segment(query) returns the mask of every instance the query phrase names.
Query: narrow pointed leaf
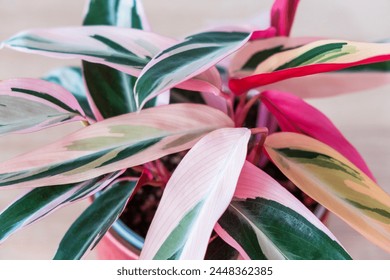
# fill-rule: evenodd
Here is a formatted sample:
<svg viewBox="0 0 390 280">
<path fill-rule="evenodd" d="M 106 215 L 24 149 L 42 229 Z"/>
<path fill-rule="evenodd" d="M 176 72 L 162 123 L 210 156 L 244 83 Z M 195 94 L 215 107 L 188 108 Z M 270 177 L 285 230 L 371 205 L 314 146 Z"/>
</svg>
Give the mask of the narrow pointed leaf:
<svg viewBox="0 0 390 280">
<path fill-rule="evenodd" d="M 67 205 L 85 198 L 89 197 L 98 191 L 104 188 L 122 172 L 117 172 L 108 175 L 96 178 L 83 182 L 57 186 L 48 186 L 34 189 L 28 192 L 19 198 L 5 209 L 0 215 L 0 242 L 3 241 L 14 233 L 24 228 L 29 225 L 38 221 L 60 208 Z"/>
<path fill-rule="evenodd" d="M 0 134 L 15 132 L 30 132 L 39 130 L 45 128 L 64 123 L 78 121 L 86 121 L 85 115 L 77 101 L 70 92 L 55 84 L 36 79 L 13 79 L 0 81 Z"/>
<path fill-rule="evenodd" d="M 276 0 L 273 5 L 271 12 L 271 26 L 275 28 L 277 32 L 276 31 L 277 36 L 289 36 L 294 20 L 295 14 L 300 0 Z"/>
<path fill-rule="evenodd" d="M 248 91 L 250 89 L 292 78 L 306 76 L 321 73 L 340 70 L 361 65 L 378 63 L 390 60 L 390 44 L 386 43 L 365 43 L 337 40 L 322 40 L 313 42 L 299 48 L 275 54 L 259 64 L 256 69 L 253 75 L 239 79 L 231 79 L 230 86 L 233 91 L 238 94 Z"/>
<path fill-rule="evenodd" d="M 274 91 L 267 91 L 262 93 L 261 98 L 262 101 L 277 120 L 279 125 L 283 131 L 301 133 L 312 137 L 328 145 L 338 151 L 353 163 L 368 176 L 374 180 L 374 177 L 363 159 L 359 153 L 326 116 L 318 110 L 300 98 L 290 94 Z"/>
<path fill-rule="evenodd" d="M 233 200 L 227 210 L 220 219 L 216 228 L 218 234 L 229 243 L 237 249 L 244 258 L 250 259 L 350 259 L 349 255 L 345 252 L 333 235 L 318 219 L 318 218 L 290 193 L 266 173 L 246 161 L 239 178 Z"/>
<path fill-rule="evenodd" d="M 355 229 L 377 245 L 390 252 L 390 196 L 366 175 L 337 151 L 323 143 L 304 135 L 286 132 L 274 134 L 268 137 L 265 143 L 265 148 L 269 156 L 282 172 L 300 189 L 340 217 Z"/>
<path fill-rule="evenodd" d="M 166 187 L 162 198 L 145 240 L 140 259 L 204 259 L 209 239 L 216 222 L 225 210 L 231 200 L 235 189 L 239 174 L 246 157 L 247 145 L 250 135 L 249 129 L 244 128 L 227 128 L 212 132 L 200 140 L 183 159 L 173 174 Z"/>
<path fill-rule="evenodd" d="M 118 218 L 123 211 L 129 198 L 133 191 L 136 183 L 135 181 L 130 181 L 124 178 L 115 181 L 95 199 L 93 203 L 80 215 L 67 232 L 61 241 L 58 249 L 53 259 L 60 260 L 81 259 L 89 250 L 93 249 L 104 235 Z"/>
<path fill-rule="evenodd" d="M 300 97 L 305 98 L 313 98 L 333 96 L 352 92 L 361 91 L 381 86 L 390 83 L 390 61 L 383 62 L 358 66 L 334 72 L 322 73 L 315 75 L 306 76 L 283 80 L 272 84 L 267 84 L 256 89 L 260 91 L 267 90 L 278 90 L 291 92 Z M 307 38 L 276 37 L 262 40 L 250 41 L 235 54 L 229 66 L 229 73 L 232 78 L 243 78 L 253 75 L 258 65 L 273 55 L 289 50 L 295 49 L 311 42 L 318 41 L 320 38 Z"/>
<path fill-rule="evenodd" d="M 93 106 L 96 110 L 96 114 L 99 120 L 131 112 L 135 112 L 137 109 L 133 88 L 135 84 L 136 78 L 114 69 L 105 65 L 83 61 L 83 67 L 85 79 Z M 144 30 L 148 28 L 148 24 L 143 14 L 143 8 L 141 2 L 137 0 L 117 0 L 113 1 L 99 0 L 89 1 L 87 13 L 84 19 L 83 25 L 105 25 L 134 28 Z"/>
<path fill-rule="evenodd" d="M 82 71 L 80 67 L 61 67 L 50 72 L 42 78 L 46 81 L 60 85 L 73 94 L 73 95 L 77 100 L 83 110 L 90 119 L 94 119 L 95 118 L 89 105 L 82 75 Z M 90 121 L 91 123 L 94 121 Z"/>
<path fill-rule="evenodd" d="M 104 64 L 128 74 L 138 76 L 145 65 L 159 52 L 175 43 L 172 39 L 166 38 L 156 34 L 135 29 L 125 28 L 110 26 L 85 26 L 81 27 L 74 27 L 43 29 L 36 29 L 25 31 L 16 35 L 5 42 L 6 46 L 17 50 L 44 55 L 51 57 L 66 59 L 77 58 L 96 63 Z"/>
<path fill-rule="evenodd" d="M 137 113 L 132 113 L 112 118 L 93 124 L 65 137 L 54 143 L 23 155 L 0 163 L 0 187 L 33 187 L 57 184 L 68 184 L 87 180 L 105 174 L 154 160 L 166 155 L 188 149 L 193 146 L 200 137 L 216 129 L 233 126 L 231 119 L 220 111 L 203 105 L 189 104 L 174 104 L 147 109 Z"/>
<path fill-rule="evenodd" d="M 184 41 L 164 50 L 154 57 L 150 63 L 145 67 L 136 83 L 135 90 L 138 104 L 142 107 L 145 102 L 158 94 L 183 82 L 201 73 L 215 65 L 215 64 L 241 47 L 249 40 L 250 34 L 245 32 L 231 31 L 210 31 L 189 36 Z"/>
<path fill-rule="evenodd" d="M 151 33 L 135 29 L 117 27 L 115 26 L 84 26 L 82 27 L 75 27 L 28 30 L 18 34 L 3 43 L 4 45 L 15 50 L 43 55 L 56 58 L 66 59 L 77 58 L 94 63 L 102 64 L 123 72 L 132 76 L 139 76 L 142 70 L 151 59 L 161 51 L 175 44 L 175 40 Z M 210 70 L 204 69 L 204 73 L 183 82 L 179 81 L 177 86 L 184 89 L 199 91 L 207 91 L 216 94 L 220 94 L 220 79 L 215 80 L 215 76 L 216 70 L 212 68 Z M 99 120 L 103 119 L 103 115 L 99 113 L 97 106 L 90 98 L 90 103 L 95 115 Z"/>
</svg>

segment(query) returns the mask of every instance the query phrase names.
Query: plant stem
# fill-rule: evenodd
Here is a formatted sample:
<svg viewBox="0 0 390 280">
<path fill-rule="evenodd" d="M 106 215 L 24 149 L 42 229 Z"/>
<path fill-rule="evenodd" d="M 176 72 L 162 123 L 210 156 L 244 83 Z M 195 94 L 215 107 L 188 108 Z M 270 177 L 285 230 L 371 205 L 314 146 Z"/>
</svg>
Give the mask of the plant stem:
<svg viewBox="0 0 390 280">
<path fill-rule="evenodd" d="M 254 96 L 243 106 L 243 108 L 238 111 L 236 115 L 235 122 L 236 127 L 242 127 L 243 124 L 246 118 L 248 113 L 251 108 L 256 102 L 259 98 L 260 98 L 261 94 L 258 94 Z M 244 95 L 245 99 L 246 101 L 246 95 Z M 240 101 L 241 103 L 241 98 Z"/>
<path fill-rule="evenodd" d="M 251 162 L 255 165 L 259 162 L 262 150 L 265 140 L 268 135 L 268 129 L 264 127 L 260 127 L 262 128 L 255 128 L 251 129 L 251 131 L 252 135 L 261 134 L 261 138 L 260 139 L 255 145 L 252 149 L 250 153 L 247 158 L 247 160 Z"/>
</svg>

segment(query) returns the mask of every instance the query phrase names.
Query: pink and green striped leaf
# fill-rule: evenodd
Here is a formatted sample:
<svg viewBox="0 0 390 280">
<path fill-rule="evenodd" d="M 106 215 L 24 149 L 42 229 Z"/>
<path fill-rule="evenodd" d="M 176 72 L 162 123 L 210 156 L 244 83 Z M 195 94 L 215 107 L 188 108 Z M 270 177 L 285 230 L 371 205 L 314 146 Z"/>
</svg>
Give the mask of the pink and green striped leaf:
<svg viewBox="0 0 390 280">
<path fill-rule="evenodd" d="M 104 235 L 118 218 L 123 211 L 129 198 L 133 192 L 137 181 L 132 181 L 126 178 L 121 178 L 116 180 L 94 200 L 92 204 L 79 216 L 66 233 L 60 243 L 54 258 L 56 260 L 69 260 L 80 259 L 87 253 L 94 248 Z"/>
<path fill-rule="evenodd" d="M 277 120 L 279 125 L 283 131 L 299 133 L 310 136 L 328 145 L 336 150 L 352 162 L 369 177 L 374 180 L 374 178 L 366 163 L 359 153 L 326 116 L 318 110 L 300 98 L 291 94 L 275 91 L 266 91 L 261 94 L 261 99 L 263 103 Z"/>
<path fill-rule="evenodd" d="M 196 144 L 183 159 L 173 174 L 166 187 L 162 198 L 147 235 L 140 259 L 204 259 L 209 239 L 216 222 L 223 213 L 233 197 L 240 171 L 245 160 L 250 132 L 247 128 L 226 128 L 209 133 Z"/>
<path fill-rule="evenodd" d="M 278 53 L 261 62 L 256 68 L 252 76 L 232 79 L 229 84 L 232 90 L 237 94 L 243 93 L 251 89 L 292 78 L 345 69 L 361 65 L 378 63 L 390 60 L 390 44 L 386 43 L 365 43 L 337 40 L 320 40 L 295 49 Z"/>
<path fill-rule="evenodd" d="M 28 30 L 18 34 L 4 42 L 6 46 L 20 51 L 45 55 L 51 57 L 65 59 L 78 58 L 90 62 L 103 64 L 133 76 L 138 76 L 145 65 L 157 54 L 162 50 L 174 44 L 174 40 L 155 34 L 135 29 L 110 26 L 84 26 L 82 27 L 72 27 Z"/>
<path fill-rule="evenodd" d="M 271 26 L 275 28 L 277 36 L 289 36 L 294 20 L 295 14 L 299 4 L 299 0 L 275 0 L 271 10 Z"/>
<path fill-rule="evenodd" d="M 345 69 L 340 71 L 324 73 L 284 80 L 271 84 L 267 84 L 256 89 L 260 91 L 267 90 L 278 90 L 291 92 L 300 97 L 305 98 L 313 98 L 333 96 L 378 87 L 390 83 L 390 61 L 386 61 L 380 63 L 368 64 Z M 319 38 L 304 38 L 277 37 L 268 39 L 249 42 L 236 53 L 229 66 L 229 76 L 235 78 L 242 78 L 253 75 L 258 65 L 273 55 L 285 51 L 297 48 L 314 41 L 319 40 Z"/>
<path fill-rule="evenodd" d="M 249 40 L 250 34 L 245 32 L 233 31 L 211 31 L 192 35 L 188 37 L 183 41 L 164 50 L 154 57 L 150 63 L 144 68 L 136 84 L 135 89 L 138 104 L 141 108 L 147 101 L 161 93 L 194 77 L 214 66 L 215 64 L 241 47 Z"/>
<path fill-rule="evenodd" d="M 95 110 L 95 115 L 99 120 L 135 111 L 137 110 L 133 88 L 135 84 L 136 78 L 114 69 L 105 65 L 83 61 L 83 70 L 91 101 Z M 83 25 L 103 25 L 125 27 L 149 31 L 141 2 L 137 0 L 117 0 L 113 1 L 99 0 L 89 1 L 88 9 L 84 19 Z"/>
<path fill-rule="evenodd" d="M 132 76 L 139 76 L 142 70 L 155 55 L 175 44 L 175 40 L 140 30 L 113 26 L 85 26 L 81 27 L 73 27 L 29 30 L 18 34 L 3 43 L 6 46 L 16 50 L 43 55 L 51 57 L 65 59 L 78 58 L 88 62 L 102 64 L 123 72 Z M 174 84 L 181 88 L 196 91 L 204 91 L 211 92 L 217 95 L 220 94 L 221 81 L 217 71 L 214 67 L 210 69 L 205 69 L 200 73 L 191 79 Z M 104 116 L 100 114 L 97 107 L 90 98 L 90 103 L 95 115 L 100 121 Z"/>
<path fill-rule="evenodd" d="M 36 79 L 22 78 L 24 79 L 13 79 L 0 81 L 0 134 L 15 132 L 30 132 L 69 122 L 80 121 L 87 121 L 85 114 L 74 96 L 62 87 L 52 83 Z"/>
<path fill-rule="evenodd" d="M 101 189 L 105 188 L 108 184 L 123 172 L 120 171 L 79 183 L 55 186 L 47 186 L 33 189 L 19 198 L 0 213 L 0 242 L 5 240 L 14 233 L 25 228 L 25 227 L 42 219 L 53 212 L 62 207 L 91 196 Z"/>
<path fill-rule="evenodd" d="M 296 38 L 286 37 L 273 37 L 261 40 L 257 40 L 248 42 L 240 49 L 235 53 L 230 63 L 228 68 L 230 76 L 236 78 L 240 78 L 248 76 L 253 75 L 258 65 L 265 61 L 270 57 L 276 54 L 286 51 L 298 48 L 309 43 L 319 40 L 319 38 L 313 37 L 300 37 Z"/>
<path fill-rule="evenodd" d="M 60 85 L 70 92 L 75 97 L 88 118 L 89 123 L 93 123 L 95 118 L 88 102 L 88 99 L 83 80 L 82 71 L 80 67 L 71 66 L 65 67 L 58 68 L 51 71 L 42 78 L 43 80 Z"/>
<path fill-rule="evenodd" d="M 98 176 L 154 160 L 166 155 L 191 148 L 200 137 L 216 129 L 233 126 L 232 122 L 228 116 L 218 110 L 203 105 L 189 104 L 174 104 L 147 109 L 137 113 L 132 113 L 108 119 L 91 125 L 63 138 L 59 141 L 34 151 L 0 163 L 0 187 L 34 187 L 57 184 L 66 184 L 84 181 Z"/>
<path fill-rule="evenodd" d="M 390 196 L 365 174 L 352 163 L 334 149 L 319 141 L 304 135 L 287 132 L 273 134 L 266 139 L 265 148 L 269 156 L 277 166 L 297 187 L 337 215 L 372 242 L 390 252 Z"/>
<path fill-rule="evenodd" d="M 350 257 L 341 246 L 330 231 L 318 220 L 312 212 L 308 209 L 290 193 L 266 173 L 247 161 L 242 170 L 238 181 L 234 199 L 230 204 L 227 210 L 220 219 L 216 228 L 217 233 L 227 242 L 240 252 L 241 256 L 248 259 L 350 259 Z"/>
</svg>

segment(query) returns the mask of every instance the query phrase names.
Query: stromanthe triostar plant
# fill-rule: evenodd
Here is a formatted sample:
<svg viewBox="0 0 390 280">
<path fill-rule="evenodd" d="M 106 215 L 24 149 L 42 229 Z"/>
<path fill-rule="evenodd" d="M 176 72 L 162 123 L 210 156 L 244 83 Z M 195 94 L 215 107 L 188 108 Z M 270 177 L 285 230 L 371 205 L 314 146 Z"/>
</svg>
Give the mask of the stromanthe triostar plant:
<svg viewBox="0 0 390 280">
<path fill-rule="evenodd" d="M 19 78 L 0 81 L 0 134 L 27 133 L 70 122 L 83 122 L 85 127 L 49 145 L 0 163 L 0 188 L 27 188 L 31 189 L 3 210 L 0 216 L 0 240 L 4 241 L 9 236 L 46 216 L 61 207 L 97 194 L 90 205 L 67 231 L 56 252 L 54 259 L 80 259 L 94 247 L 133 200 L 134 194 L 146 185 L 163 188 L 163 195 L 143 244 L 140 259 L 204 259 L 206 252 L 216 258 L 268 259 L 350 259 L 349 254 L 320 220 L 272 176 L 262 170 L 271 161 L 297 187 L 331 211 L 375 244 L 390 252 L 390 197 L 377 184 L 363 158 L 326 116 L 302 99 L 308 97 L 325 97 L 376 86 L 390 81 L 390 44 L 355 42 L 322 38 L 289 38 L 299 1 L 276 0 L 272 7 L 270 26 L 264 30 L 233 27 L 209 30 L 176 40 L 152 33 L 139 0 L 91 0 L 88 4 L 83 26 L 26 30 L 3 42 L 3 46 L 20 51 L 63 59 L 77 58 L 82 60 L 82 67 L 70 67 L 56 70 L 41 79 Z M 163 157 L 181 157 L 178 166 L 172 169 L 164 166 Z M 364 77 L 368 72 L 373 73 L 356 87 L 353 77 Z"/>
</svg>

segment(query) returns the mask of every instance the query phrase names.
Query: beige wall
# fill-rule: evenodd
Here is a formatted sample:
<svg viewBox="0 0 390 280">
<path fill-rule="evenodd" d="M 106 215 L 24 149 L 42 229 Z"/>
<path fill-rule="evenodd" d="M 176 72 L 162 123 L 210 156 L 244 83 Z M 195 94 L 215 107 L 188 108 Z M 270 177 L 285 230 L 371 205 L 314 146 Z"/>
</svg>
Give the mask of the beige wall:
<svg viewBox="0 0 390 280">
<path fill-rule="evenodd" d="M 367 160 L 380 184 L 389 190 L 390 174 L 388 170 L 390 166 L 390 87 L 385 87 L 378 90 L 323 100 L 310 101 L 316 106 L 326 113 L 356 146 Z M 390 1 L 386 0 L 367 1 L 363 0 L 302 0 L 293 32 L 294 36 L 316 36 L 340 38 L 355 40 L 377 40 L 390 37 L 390 21 L 388 15 L 390 8 Z M 246 0 L 144 0 L 146 10 L 154 30 L 166 35 L 180 37 L 199 30 L 208 25 L 240 23 L 247 20 L 262 23 L 261 14 L 266 18 L 266 13 L 260 13 L 270 7 L 272 1 Z M 82 10 L 84 5 L 82 0 L 11 0 L 0 0 L 0 41 L 20 30 L 28 28 L 78 25 L 81 21 Z M 80 204 L 70 208 L 62 210 L 46 220 L 14 236 L 0 247 L 0 259 L 29 258 L 50 258 L 53 254 L 64 230 L 86 205 Z M 53 59 L 2 50 L 0 54 L 0 79 L 15 77 L 37 77 L 45 73 L 53 67 L 66 64 L 77 64 L 79 61 L 60 61 Z M 332 216 L 329 222 L 331 228 L 355 258 L 390 258 L 388 254 L 368 243 L 355 232 Z M 20 137 L 16 140 L 8 138 L 0 138 L 1 158 L 5 158 L 50 141 L 48 136 L 40 134 L 35 137 Z M 16 195 L 16 191 L 2 191 L 0 198 L 0 208 L 4 207 Z M 64 132 L 53 129 L 49 131 L 50 137 L 59 137 Z M 68 126 L 68 131 L 75 129 Z"/>
</svg>

